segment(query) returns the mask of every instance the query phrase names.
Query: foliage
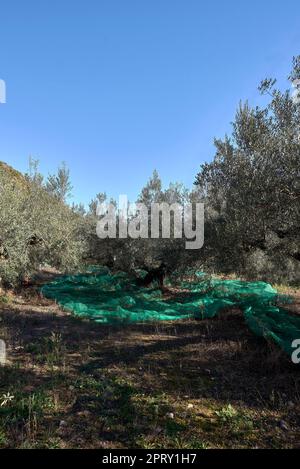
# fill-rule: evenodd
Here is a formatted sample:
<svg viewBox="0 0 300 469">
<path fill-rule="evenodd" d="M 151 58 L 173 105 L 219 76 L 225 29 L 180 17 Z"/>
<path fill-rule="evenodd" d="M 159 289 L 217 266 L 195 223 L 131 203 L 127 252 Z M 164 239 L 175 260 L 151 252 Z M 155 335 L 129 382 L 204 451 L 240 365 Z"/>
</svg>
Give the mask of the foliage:
<svg viewBox="0 0 300 469">
<path fill-rule="evenodd" d="M 182 206 L 191 200 L 195 200 L 197 192 L 190 193 L 181 183 L 172 183 L 164 190 L 161 179 L 157 171 L 154 171 L 152 176 L 142 189 L 136 203 L 143 203 L 148 209 L 148 238 L 141 238 L 133 239 L 129 237 L 125 239 L 98 239 L 96 235 L 96 224 L 98 219 L 96 215 L 97 202 L 102 202 L 106 200 L 106 194 L 98 194 L 94 200 L 90 203 L 90 210 L 87 218 L 89 225 L 89 237 L 90 257 L 98 262 L 103 263 L 116 270 L 122 270 L 134 272 L 138 269 L 152 270 L 157 268 L 162 264 L 166 265 L 166 272 L 171 273 L 183 266 L 185 267 L 191 263 L 191 254 L 186 251 L 184 247 L 185 239 L 174 238 L 174 232 L 173 215 L 171 212 L 170 219 L 171 237 L 166 239 L 161 236 L 161 225 L 160 227 L 159 238 L 151 238 L 151 217 L 150 206 L 154 203 L 166 203 L 170 204 L 177 203 Z M 130 215 L 134 218 L 137 214 Z"/>
<path fill-rule="evenodd" d="M 300 151 L 300 105 L 287 90 L 283 92 L 275 88 L 275 80 L 268 79 L 261 82 L 260 92 L 269 96 L 269 101 L 265 108 L 251 108 L 247 102 L 239 106 L 233 124 L 232 136 L 215 140 L 216 154 L 212 162 L 203 164 L 196 178 L 196 184 L 204 195 L 207 207 L 206 214 L 206 257 L 211 256 L 217 270 L 246 271 L 248 259 L 254 256 L 253 269 L 266 277 L 280 268 L 283 259 L 288 260 L 290 268 L 287 274 L 290 280 L 295 280 L 300 259 L 299 240 L 300 205 L 299 163 Z M 290 79 L 295 80 L 299 75 L 300 57 L 294 59 Z"/>
<path fill-rule="evenodd" d="M 79 215 L 74 212 L 56 196 L 49 195 L 41 183 L 41 178 L 37 178 L 37 171 L 32 177 L 28 176 L 24 178 L 19 173 L 17 177 L 12 176 L 4 164 L 0 168 L 0 220 L 1 224 L 0 239 L 0 276 L 5 284 L 15 285 L 42 265 L 48 265 L 63 270 L 75 268 L 80 262 L 84 248 L 84 240 L 80 233 L 80 229 L 82 221 Z"/>
<path fill-rule="evenodd" d="M 73 189 L 72 185 L 70 181 L 70 173 L 68 168 L 67 168 L 65 163 L 62 163 L 61 167 L 58 168 L 57 174 L 49 174 L 46 184 L 46 189 L 49 193 L 57 198 L 62 202 L 66 202 L 67 198 L 71 196 L 72 189 Z"/>
</svg>

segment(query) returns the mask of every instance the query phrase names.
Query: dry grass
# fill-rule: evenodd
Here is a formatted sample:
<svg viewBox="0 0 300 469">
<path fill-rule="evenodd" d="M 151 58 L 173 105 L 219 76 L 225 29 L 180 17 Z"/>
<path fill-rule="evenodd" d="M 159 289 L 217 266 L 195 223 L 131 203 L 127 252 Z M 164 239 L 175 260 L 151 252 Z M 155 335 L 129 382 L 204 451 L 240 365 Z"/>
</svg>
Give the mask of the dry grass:
<svg viewBox="0 0 300 469">
<path fill-rule="evenodd" d="M 78 319 L 61 311 L 53 302 L 43 299 L 30 291 L 25 295 L 9 299 L 9 303 L 3 302 L 0 307 L 0 335 L 8 344 L 9 364 L 0 370 L 0 405 L 7 393 L 14 397 L 0 408 L 0 447 L 93 448 L 139 447 L 148 448 L 292 448 L 299 447 L 300 435 L 300 380 L 299 369 L 273 345 L 257 338 L 246 327 L 241 313 L 237 310 L 228 310 L 218 318 L 199 321 L 193 320 L 169 323 L 141 324 L 119 327 L 105 326 Z"/>
</svg>

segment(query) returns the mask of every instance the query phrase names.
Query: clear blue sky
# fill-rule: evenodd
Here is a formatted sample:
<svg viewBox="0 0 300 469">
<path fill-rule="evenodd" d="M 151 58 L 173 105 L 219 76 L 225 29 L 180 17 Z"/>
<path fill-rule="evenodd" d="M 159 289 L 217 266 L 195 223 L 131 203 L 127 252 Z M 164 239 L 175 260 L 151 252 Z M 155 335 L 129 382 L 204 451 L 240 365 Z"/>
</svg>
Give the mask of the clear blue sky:
<svg viewBox="0 0 300 469">
<path fill-rule="evenodd" d="M 213 136 L 222 136 L 230 127 L 239 100 L 248 98 L 253 105 L 259 102 L 256 86 L 265 76 L 277 76 L 283 86 L 289 70 L 292 56 L 300 53 L 300 0 L 264 1 L 140 0 L 22 0 L 1 2 L 0 13 L 0 77 L 7 83 L 7 104 L 0 106 L 0 158 L 22 171 L 26 170 L 29 154 L 40 160 L 43 173 L 53 172 L 63 159 L 70 166 L 74 187 L 74 200 L 86 202 L 97 192 L 104 191 L 114 196 L 124 192 L 134 199 L 154 168 L 158 169 L 165 183 L 177 180 L 191 186 L 201 162 L 211 159 L 214 153 Z"/>
</svg>

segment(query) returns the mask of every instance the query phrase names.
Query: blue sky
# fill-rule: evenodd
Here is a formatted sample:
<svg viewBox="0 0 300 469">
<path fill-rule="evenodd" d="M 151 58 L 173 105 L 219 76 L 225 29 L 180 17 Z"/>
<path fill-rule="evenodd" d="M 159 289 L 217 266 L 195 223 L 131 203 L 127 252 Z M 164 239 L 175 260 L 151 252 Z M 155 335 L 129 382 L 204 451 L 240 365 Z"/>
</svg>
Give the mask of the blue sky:
<svg viewBox="0 0 300 469">
<path fill-rule="evenodd" d="M 43 173 L 53 172 L 62 160 L 71 168 L 74 200 L 87 203 L 97 192 L 104 191 L 114 196 L 124 192 L 133 200 L 155 167 L 165 182 L 180 181 L 191 186 L 201 163 L 212 158 L 214 153 L 213 138 L 223 136 L 229 129 L 239 100 L 249 99 L 251 104 L 260 103 L 256 85 L 266 76 L 277 76 L 281 86 L 285 86 L 292 56 L 300 53 L 300 4 L 298 0 L 266 1 L 134 0 L 54 0 L 50 2 L 34 0 L 1 2 L 0 45 L 0 78 L 7 82 L 7 103 L 0 106 L 0 159 L 22 171 L 26 171 L 29 154 L 40 160 Z"/>
</svg>

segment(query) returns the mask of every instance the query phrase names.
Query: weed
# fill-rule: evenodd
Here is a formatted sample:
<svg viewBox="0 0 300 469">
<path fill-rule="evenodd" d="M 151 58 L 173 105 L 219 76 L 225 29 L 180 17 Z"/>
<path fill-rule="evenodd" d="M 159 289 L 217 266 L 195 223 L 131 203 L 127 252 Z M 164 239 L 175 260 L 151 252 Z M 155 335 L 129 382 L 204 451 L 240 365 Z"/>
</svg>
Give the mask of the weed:
<svg viewBox="0 0 300 469">
<path fill-rule="evenodd" d="M 234 435 L 238 435 L 239 433 L 243 433 L 252 431 L 254 426 L 253 421 L 247 413 L 243 412 L 239 412 L 230 404 L 224 407 L 219 411 L 215 411 L 215 413 L 219 419 L 222 425 L 224 425 L 228 427 Z"/>
</svg>

